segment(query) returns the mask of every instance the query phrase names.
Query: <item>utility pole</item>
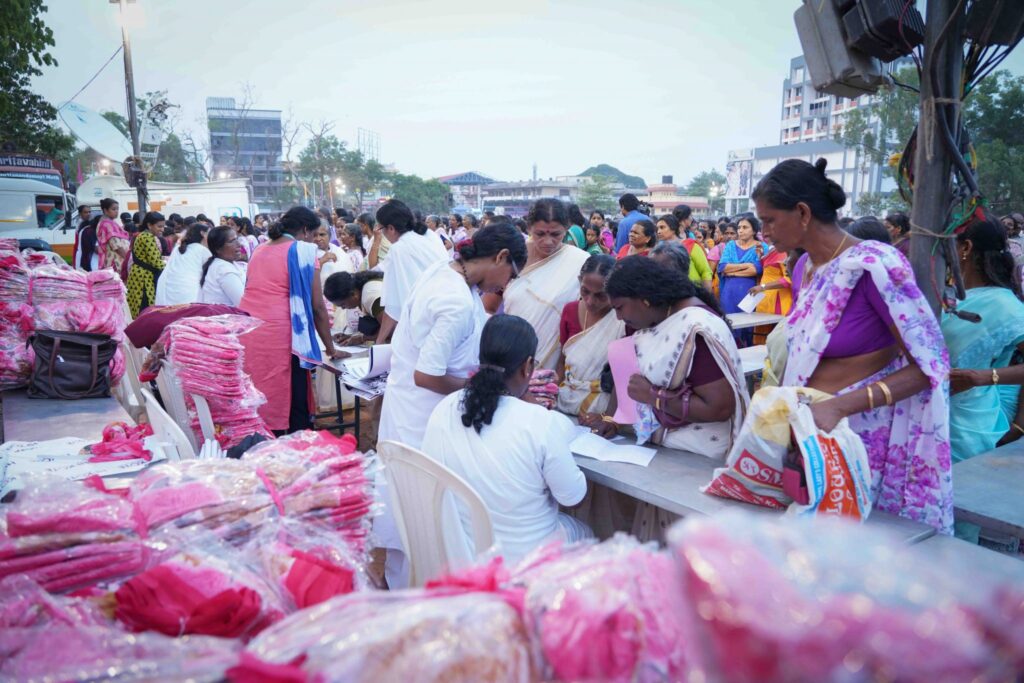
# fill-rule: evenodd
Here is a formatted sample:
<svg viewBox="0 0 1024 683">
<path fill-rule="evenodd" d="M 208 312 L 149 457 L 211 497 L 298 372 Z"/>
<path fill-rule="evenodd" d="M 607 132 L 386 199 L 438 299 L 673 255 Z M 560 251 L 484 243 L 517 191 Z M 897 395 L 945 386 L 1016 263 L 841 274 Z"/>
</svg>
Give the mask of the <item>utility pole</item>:
<svg viewBox="0 0 1024 683">
<path fill-rule="evenodd" d="M 911 216 L 913 235 L 911 242 L 911 262 L 917 282 L 935 314 L 940 311 L 940 298 L 945 286 L 946 262 L 943 240 L 928 236 L 922 233 L 937 234 L 943 232 L 952 195 L 951 172 L 952 159 L 942 140 L 942 128 L 937 116 L 945 116 L 945 107 L 953 107 L 955 121 L 959 121 L 963 66 L 962 39 L 965 17 L 963 0 L 927 0 L 923 69 L 920 86 L 920 112 L 914 166 L 913 206 Z M 954 101 L 958 104 L 936 104 L 936 99 Z M 933 76 L 940 91 L 933 89 Z M 957 131 L 957 124 L 953 123 L 950 128 Z M 939 39 L 946 28 L 945 36 Z"/>
<path fill-rule="evenodd" d="M 110 0 L 112 4 L 118 3 L 121 21 L 127 105 L 129 120 L 130 137 L 133 151 L 133 158 L 131 166 L 138 166 L 143 173 L 141 157 L 140 131 L 138 122 L 131 53 L 131 47 L 125 12 L 126 1 L 134 2 L 136 0 Z M 146 212 L 146 190 L 144 184 L 138 184 L 137 189 L 138 212 L 143 216 Z"/>
</svg>

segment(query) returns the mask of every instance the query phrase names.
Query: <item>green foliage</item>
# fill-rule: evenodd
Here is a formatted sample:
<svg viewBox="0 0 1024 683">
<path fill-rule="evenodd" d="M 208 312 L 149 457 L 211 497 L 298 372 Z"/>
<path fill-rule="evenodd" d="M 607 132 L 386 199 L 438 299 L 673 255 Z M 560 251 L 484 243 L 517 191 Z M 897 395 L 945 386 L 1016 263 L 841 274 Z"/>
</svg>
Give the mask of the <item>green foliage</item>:
<svg viewBox="0 0 1024 683">
<path fill-rule="evenodd" d="M 598 175 L 608 177 L 614 182 L 620 182 L 628 189 L 646 189 L 647 184 L 642 177 L 629 175 L 610 165 L 606 164 L 598 164 L 587 169 L 579 174 L 581 176 L 591 176 Z"/>
<path fill-rule="evenodd" d="M 1016 77 L 1005 71 L 999 71 L 984 79 L 967 95 L 964 105 L 964 121 L 978 158 L 978 177 L 979 187 L 993 209 L 1001 213 L 1024 208 L 1024 77 Z M 886 164 L 891 155 L 902 150 L 919 118 L 918 94 L 902 89 L 894 89 L 884 95 L 877 104 L 847 114 L 845 127 L 840 139 L 846 145 L 857 149 L 874 162 Z M 897 74 L 897 81 L 917 86 L 917 71 L 908 67 Z M 876 136 L 867 124 L 870 112 L 876 112 L 880 119 L 880 134 Z M 908 209 L 897 197 L 879 200 L 884 208 Z M 871 213 L 876 200 L 869 196 L 867 205 L 863 196 L 858 202 L 861 212 Z"/>
<path fill-rule="evenodd" d="M 450 206 L 448 199 L 449 191 L 447 186 L 434 179 L 425 180 L 415 175 L 406 175 L 398 173 L 388 175 L 387 183 L 390 187 L 392 198 L 398 199 L 404 202 L 414 210 L 418 210 L 424 213 L 443 213 L 449 210 Z"/>
<path fill-rule="evenodd" d="M 724 194 L 726 181 L 726 177 L 715 169 L 698 173 L 683 190 L 684 195 L 691 196 L 707 197 L 711 212 L 725 212 L 725 198 Z M 712 197 L 711 187 L 717 187 L 717 195 Z"/>
<path fill-rule="evenodd" d="M 858 195 L 857 208 L 858 214 L 866 216 L 871 215 L 881 219 L 887 214 L 896 211 L 909 213 L 910 208 L 898 192 L 886 193 L 864 192 Z"/>
<path fill-rule="evenodd" d="M 74 140 L 55 125 L 56 109 L 40 96 L 31 91 L 31 78 L 41 74 L 41 66 L 56 66 L 57 62 L 47 50 L 54 45 L 53 33 L 40 16 L 47 10 L 41 0 L 4 0 L 0 18 L 0 119 L 3 123 L 3 129 L 0 133 L 0 143 L 19 152 L 44 155 L 62 161 L 69 159 L 74 152 Z"/>
<path fill-rule="evenodd" d="M 589 211 L 600 210 L 604 212 L 614 211 L 617 205 L 617 199 L 614 195 L 612 185 L 612 179 L 605 175 L 595 174 L 589 176 L 589 180 L 581 187 L 578 197 L 578 203 L 586 216 Z"/>
<path fill-rule="evenodd" d="M 337 139 L 333 134 L 315 135 L 300 153 L 296 169 L 300 178 L 307 180 L 317 180 L 325 183 L 331 181 L 333 177 L 341 176 L 346 166 L 346 143 Z"/>
</svg>

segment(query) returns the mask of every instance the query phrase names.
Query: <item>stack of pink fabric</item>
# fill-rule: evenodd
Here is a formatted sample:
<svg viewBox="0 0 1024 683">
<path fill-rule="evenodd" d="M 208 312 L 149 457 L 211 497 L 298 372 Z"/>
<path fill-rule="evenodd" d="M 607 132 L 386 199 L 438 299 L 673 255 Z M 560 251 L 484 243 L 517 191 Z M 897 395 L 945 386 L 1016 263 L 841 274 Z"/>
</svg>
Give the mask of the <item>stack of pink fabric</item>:
<svg viewBox="0 0 1024 683">
<path fill-rule="evenodd" d="M 651 544 L 641 544 L 631 536 L 619 535 L 601 544 L 552 545 L 538 550 L 514 571 L 507 585 L 525 589 L 524 622 L 536 652 L 546 661 L 545 675 L 561 681 L 668 681 L 686 679 L 685 648 L 689 638 L 683 617 L 684 609 L 671 558 Z"/>
<path fill-rule="evenodd" d="M 192 395 L 202 396 L 208 403 L 221 447 L 230 448 L 251 434 L 260 434 L 269 438 L 273 437 L 257 410 L 266 400 L 244 370 L 244 349 L 238 337 L 261 324 L 258 319 L 237 315 L 184 318 L 168 326 L 160 339 L 183 390 L 196 437 L 201 441 L 202 435 Z"/>
<path fill-rule="evenodd" d="M 123 330 L 126 324 L 125 286 L 111 269 L 87 273 L 54 265 L 45 265 L 31 271 L 29 286 L 29 302 L 33 310 L 34 329 L 105 334 L 120 344 L 124 338 Z M 115 353 L 111 368 L 111 377 L 115 385 L 124 374 L 125 362 L 120 346 Z"/>
<path fill-rule="evenodd" d="M 0 509 L 0 578 L 23 573 L 51 592 L 65 592 L 100 585 L 135 574 L 159 559 L 153 552 L 189 546 L 190 540 L 169 535 L 212 532 L 237 547 L 246 543 L 268 522 L 285 517 L 324 528 L 338 542 L 351 549 L 349 553 L 321 549 L 322 543 L 293 543 L 289 546 L 309 557 L 296 554 L 273 577 L 286 579 L 298 558 L 310 564 L 336 556 L 342 569 L 363 565 L 373 503 L 373 487 L 365 472 L 367 462 L 350 436 L 339 438 L 326 433 L 305 432 L 265 444 L 256 455 L 239 460 L 190 460 L 153 466 L 140 474 L 128 489 L 112 492 L 95 488 L 95 482 L 30 479 L 14 502 Z M 331 577 L 343 592 L 344 580 Z M 302 569 L 290 579 L 299 582 Z M 312 599 L 291 597 L 294 602 Z"/>
<path fill-rule="evenodd" d="M 682 574 L 685 612 L 697 637 L 691 644 L 691 666 L 701 680 L 736 682 L 887 680 L 933 682 L 1016 680 L 1024 665 L 1024 569 L 1011 575 L 963 564 L 963 557 L 950 556 L 939 561 L 898 540 L 848 521 L 833 518 L 787 519 L 785 524 L 760 516 L 736 514 L 698 520 L 674 527 L 668 539 Z"/>
<path fill-rule="evenodd" d="M 220 638 L 200 637 L 173 638 L 157 633 L 130 634 L 104 616 L 92 601 L 50 595 L 27 577 L 15 576 L 0 582 L 0 679 L 23 681 L 74 681 L 95 680 L 118 681 L 169 680 L 222 681 L 226 671 L 238 661 L 239 641 Z"/>
<path fill-rule="evenodd" d="M 0 238 L 0 251 L 19 252 L 19 243 L 18 239 L 14 238 Z"/>
<path fill-rule="evenodd" d="M 33 327 L 32 310 L 28 303 L 29 268 L 19 253 L 0 250 L 0 389 L 12 388 L 24 385 L 30 375 L 34 356 L 27 343 Z"/>
</svg>

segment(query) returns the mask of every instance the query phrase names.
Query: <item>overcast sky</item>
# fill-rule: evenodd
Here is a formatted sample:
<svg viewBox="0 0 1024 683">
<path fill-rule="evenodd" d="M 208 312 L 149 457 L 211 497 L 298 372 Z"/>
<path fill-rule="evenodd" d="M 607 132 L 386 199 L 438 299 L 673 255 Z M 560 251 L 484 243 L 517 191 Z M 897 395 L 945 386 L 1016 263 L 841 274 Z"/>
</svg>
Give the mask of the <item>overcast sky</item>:
<svg viewBox="0 0 1024 683">
<path fill-rule="evenodd" d="M 575 174 L 596 163 L 608 163 L 653 182 L 670 173 L 681 184 L 703 169 L 722 169 L 729 149 L 778 143 L 781 88 L 791 58 L 801 53 L 791 16 L 797 0 L 299 0 L 138 0 L 133 13 L 132 39 L 137 94 L 164 88 L 180 107 L 180 126 L 196 129 L 208 96 L 241 96 L 242 83 L 251 83 L 258 107 L 290 110 L 297 121 L 335 121 L 335 133 L 355 147 L 357 127 L 372 129 L 381 135 L 381 160 L 405 172 L 431 177 L 473 170 L 504 180 L 529 179 L 534 162 L 541 177 Z M 55 34 L 58 65 L 36 81 L 37 91 L 57 105 L 73 95 L 121 43 L 117 8 L 103 0 L 48 0 L 47 20 Z M 120 55 L 75 101 L 100 110 L 126 110 Z M 1024 50 L 1018 50 L 1005 64 L 1016 74 L 1024 72 Z"/>
</svg>

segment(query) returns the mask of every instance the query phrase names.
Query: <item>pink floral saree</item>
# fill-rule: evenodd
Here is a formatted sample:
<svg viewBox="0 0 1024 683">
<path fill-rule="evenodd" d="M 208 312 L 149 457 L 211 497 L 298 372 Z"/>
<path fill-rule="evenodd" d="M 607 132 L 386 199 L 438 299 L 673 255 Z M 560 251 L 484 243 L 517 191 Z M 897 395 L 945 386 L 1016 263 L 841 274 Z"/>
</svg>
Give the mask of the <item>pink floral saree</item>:
<svg viewBox="0 0 1024 683">
<path fill-rule="evenodd" d="M 871 277 L 888 310 L 910 357 L 930 380 L 929 388 L 890 407 L 886 405 L 848 417 L 851 427 L 862 437 L 872 468 L 872 494 L 878 509 L 912 519 L 951 533 L 953 521 L 951 461 L 948 422 L 948 388 L 949 358 L 938 323 L 916 283 L 910 265 L 897 249 L 867 240 L 851 248 L 822 268 L 817 278 L 804 282 L 797 301 L 788 319 L 787 331 L 789 354 L 782 386 L 805 386 L 815 370 L 857 282 L 863 274 Z M 883 370 L 842 390 L 840 394 L 856 390 L 907 365 L 908 361 L 902 354 Z"/>
</svg>

